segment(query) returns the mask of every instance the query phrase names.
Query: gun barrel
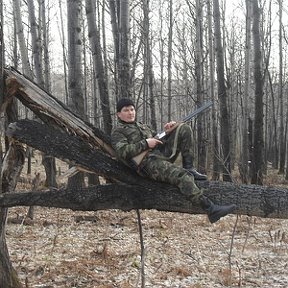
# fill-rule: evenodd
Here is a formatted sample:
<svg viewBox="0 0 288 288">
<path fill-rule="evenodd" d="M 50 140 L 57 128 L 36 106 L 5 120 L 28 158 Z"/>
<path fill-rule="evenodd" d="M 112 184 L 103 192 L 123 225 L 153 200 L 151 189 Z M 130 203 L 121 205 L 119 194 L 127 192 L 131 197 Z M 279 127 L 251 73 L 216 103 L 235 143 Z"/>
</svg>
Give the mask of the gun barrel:
<svg viewBox="0 0 288 288">
<path fill-rule="evenodd" d="M 187 122 L 191 120 L 193 118 L 199 114 L 203 111 L 207 109 L 214 104 L 213 103 L 211 100 L 207 102 L 203 105 L 194 111 L 190 114 L 186 116 L 186 117 L 182 119 L 182 122 Z"/>
</svg>

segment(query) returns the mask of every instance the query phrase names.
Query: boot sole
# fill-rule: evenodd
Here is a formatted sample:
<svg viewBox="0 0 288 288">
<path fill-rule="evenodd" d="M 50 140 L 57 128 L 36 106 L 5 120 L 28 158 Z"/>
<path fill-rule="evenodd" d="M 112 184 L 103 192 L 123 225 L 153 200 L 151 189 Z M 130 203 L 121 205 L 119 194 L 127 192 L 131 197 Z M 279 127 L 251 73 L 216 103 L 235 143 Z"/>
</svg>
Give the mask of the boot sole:
<svg viewBox="0 0 288 288">
<path fill-rule="evenodd" d="M 232 204 L 230 208 L 226 208 L 228 209 L 224 212 L 223 210 L 222 213 L 216 213 L 212 215 L 208 215 L 209 220 L 211 224 L 212 224 L 218 221 L 219 219 L 220 221 L 220 218 L 224 217 L 232 212 L 236 209 L 236 205 Z"/>
</svg>

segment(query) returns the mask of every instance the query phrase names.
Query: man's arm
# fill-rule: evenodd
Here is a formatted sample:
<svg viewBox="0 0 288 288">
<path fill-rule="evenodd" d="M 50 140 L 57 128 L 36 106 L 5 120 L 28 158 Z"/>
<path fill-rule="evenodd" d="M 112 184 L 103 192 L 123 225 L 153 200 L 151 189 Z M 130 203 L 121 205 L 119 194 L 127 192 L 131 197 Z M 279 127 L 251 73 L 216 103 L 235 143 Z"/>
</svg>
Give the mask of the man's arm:
<svg viewBox="0 0 288 288">
<path fill-rule="evenodd" d="M 126 161 L 130 160 L 130 159 L 144 151 L 149 149 L 149 145 L 147 140 L 143 139 L 135 143 L 129 143 L 127 137 L 120 131 L 114 130 L 111 136 L 112 144 L 112 145 L 118 157 L 119 158 Z"/>
</svg>

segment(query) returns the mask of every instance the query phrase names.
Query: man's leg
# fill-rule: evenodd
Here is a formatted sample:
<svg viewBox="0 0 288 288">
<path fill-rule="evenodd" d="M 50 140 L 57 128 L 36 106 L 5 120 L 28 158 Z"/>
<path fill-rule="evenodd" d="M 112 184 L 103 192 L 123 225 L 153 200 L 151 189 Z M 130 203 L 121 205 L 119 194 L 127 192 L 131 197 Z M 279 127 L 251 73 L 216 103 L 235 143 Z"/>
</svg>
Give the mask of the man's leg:
<svg viewBox="0 0 288 288">
<path fill-rule="evenodd" d="M 186 124 L 182 124 L 181 126 L 174 130 L 172 134 L 170 135 L 165 143 L 164 152 L 165 156 L 168 156 L 174 153 L 177 155 L 181 152 L 182 158 L 182 164 L 183 168 L 187 170 L 194 178 L 196 180 L 207 180 L 207 175 L 201 174 L 194 168 L 193 163 L 192 137 L 192 131 L 190 126 Z M 175 141 L 177 141 L 177 146 L 175 145 Z M 174 152 L 176 146 L 176 153 Z"/>
<path fill-rule="evenodd" d="M 202 191 L 197 186 L 194 181 L 194 178 L 189 175 L 186 170 L 173 164 L 168 161 L 162 160 L 155 157 L 149 157 L 144 159 L 142 163 L 142 172 L 148 176 L 148 177 L 158 181 L 169 183 L 176 186 L 180 189 L 181 193 L 185 195 L 196 206 L 200 206 L 207 214 L 210 222 L 213 223 L 217 222 L 219 219 L 234 211 L 236 207 L 234 204 L 230 205 L 215 205 L 210 199 L 203 195 Z"/>
</svg>

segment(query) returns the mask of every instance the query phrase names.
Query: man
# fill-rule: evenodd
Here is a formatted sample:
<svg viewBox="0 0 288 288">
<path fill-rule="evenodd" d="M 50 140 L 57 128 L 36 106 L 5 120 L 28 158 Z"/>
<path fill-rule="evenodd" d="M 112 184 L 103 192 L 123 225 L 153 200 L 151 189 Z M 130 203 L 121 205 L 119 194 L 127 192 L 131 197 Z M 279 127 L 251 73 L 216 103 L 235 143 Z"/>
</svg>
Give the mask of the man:
<svg viewBox="0 0 288 288">
<path fill-rule="evenodd" d="M 155 137 L 156 133 L 147 126 L 136 121 L 136 115 L 135 106 L 132 100 L 127 98 L 122 98 L 117 103 L 118 126 L 112 130 L 112 145 L 116 152 L 118 158 L 126 164 L 137 171 L 140 175 L 148 177 L 155 180 L 169 183 L 178 186 L 182 194 L 186 195 L 187 197 L 194 205 L 201 206 L 207 214 L 211 223 L 218 221 L 221 217 L 225 216 L 233 211 L 237 207 L 234 205 L 227 205 L 223 206 L 215 205 L 211 200 L 204 196 L 202 192 L 196 185 L 194 181 L 194 177 L 202 180 L 207 179 L 206 175 L 198 173 L 192 166 L 192 132 L 190 127 L 186 124 L 176 125 L 176 122 L 169 122 L 164 127 L 165 131 L 173 130 L 163 142 Z M 182 157 L 183 167 L 179 167 L 173 163 L 180 152 Z M 145 156 L 140 162 L 135 160 L 140 154 Z"/>
</svg>

